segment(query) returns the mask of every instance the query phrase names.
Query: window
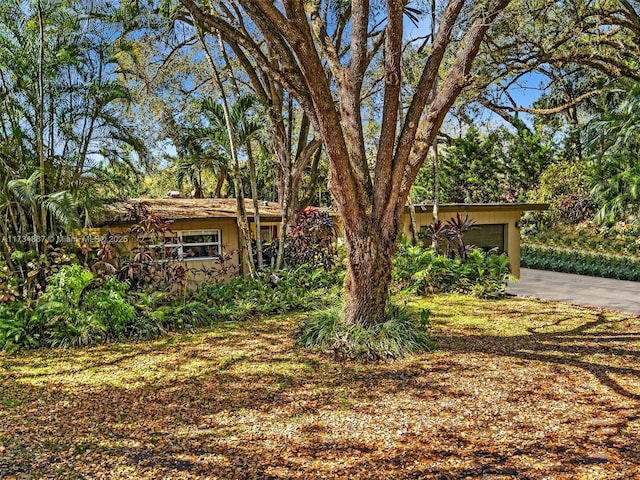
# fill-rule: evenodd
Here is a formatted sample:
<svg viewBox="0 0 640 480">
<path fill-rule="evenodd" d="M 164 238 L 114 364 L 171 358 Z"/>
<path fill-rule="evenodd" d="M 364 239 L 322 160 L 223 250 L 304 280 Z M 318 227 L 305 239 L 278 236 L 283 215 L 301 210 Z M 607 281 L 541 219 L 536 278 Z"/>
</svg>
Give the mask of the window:
<svg viewBox="0 0 640 480">
<path fill-rule="evenodd" d="M 221 253 L 221 239 L 220 230 L 206 230 L 201 231 L 185 231 L 179 232 L 182 242 L 181 246 L 182 248 L 181 257 L 186 260 L 193 259 L 213 258 L 218 257 Z"/>
<path fill-rule="evenodd" d="M 261 240 L 264 243 L 270 244 L 276 239 L 278 238 L 278 225 L 268 225 L 266 226 L 261 226 L 260 230 Z"/>
<path fill-rule="evenodd" d="M 164 244 L 161 244 L 157 247 L 163 252 L 161 256 L 163 259 L 192 260 L 196 260 L 216 258 L 221 255 L 221 234 L 220 230 L 190 230 L 188 231 L 180 231 L 174 232 L 174 237 L 167 240 Z"/>
</svg>

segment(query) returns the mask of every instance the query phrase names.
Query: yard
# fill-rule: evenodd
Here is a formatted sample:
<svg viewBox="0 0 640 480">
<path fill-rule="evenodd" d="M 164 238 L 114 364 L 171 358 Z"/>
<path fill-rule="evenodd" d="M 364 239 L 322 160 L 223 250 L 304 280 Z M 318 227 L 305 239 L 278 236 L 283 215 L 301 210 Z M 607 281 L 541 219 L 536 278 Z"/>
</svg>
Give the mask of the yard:
<svg viewBox="0 0 640 480">
<path fill-rule="evenodd" d="M 413 479 L 640 479 L 640 317 L 524 299 L 481 301 L 463 296 L 443 295 L 413 302 L 416 308 L 430 307 L 437 351 L 390 363 L 338 363 L 328 357 L 294 348 L 294 334 L 302 315 L 259 318 L 235 324 L 222 324 L 191 334 L 176 334 L 153 342 L 121 344 L 78 350 L 33 351 L 0 358 L 0 478 L 171 479 L 175 478 L 274 479 L 330 478 Z"/>
</svg>

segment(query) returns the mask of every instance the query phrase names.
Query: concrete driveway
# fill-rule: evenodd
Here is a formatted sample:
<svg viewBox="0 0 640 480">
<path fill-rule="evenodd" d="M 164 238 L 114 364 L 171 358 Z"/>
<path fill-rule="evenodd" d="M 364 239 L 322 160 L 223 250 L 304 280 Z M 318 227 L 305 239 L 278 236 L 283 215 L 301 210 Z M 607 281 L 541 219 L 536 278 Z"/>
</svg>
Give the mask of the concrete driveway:
<svg viewBox="0 0 640 480">
<path fill-rule="evenodd" d="M 521 279 L 516 282 L 510 282 L 507 288 L 507 293 L 519 296 L 546 299 L 566 302 L 574 304 L 593 306 L 633 313 L 640 314 L 640 282 L 627 281 L 562 273 L 528 269 L 521 269 Z"/>
</svg>

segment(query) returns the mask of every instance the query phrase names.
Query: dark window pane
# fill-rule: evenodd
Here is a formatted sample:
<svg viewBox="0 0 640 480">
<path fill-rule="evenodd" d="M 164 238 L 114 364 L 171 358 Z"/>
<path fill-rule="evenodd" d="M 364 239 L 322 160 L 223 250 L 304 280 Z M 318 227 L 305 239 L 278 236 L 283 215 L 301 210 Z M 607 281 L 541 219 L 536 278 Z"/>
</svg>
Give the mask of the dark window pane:
<svg viewBox="0 0 640 480">
<path fill-rule="evenodd" d="M 190 243 L 219 243 L 219 234 L 216 232 L 213 233 L 188 235 L 183 235 L 183 241 L 185 244 Z"/>
<path fill-rule="evenodd" d="M 184 245 L 183 250 L 184 258 L 194 258 L 211 257 L 215 257 L 219 255 L 218 246 L 216 245 Z"/>
</svg>

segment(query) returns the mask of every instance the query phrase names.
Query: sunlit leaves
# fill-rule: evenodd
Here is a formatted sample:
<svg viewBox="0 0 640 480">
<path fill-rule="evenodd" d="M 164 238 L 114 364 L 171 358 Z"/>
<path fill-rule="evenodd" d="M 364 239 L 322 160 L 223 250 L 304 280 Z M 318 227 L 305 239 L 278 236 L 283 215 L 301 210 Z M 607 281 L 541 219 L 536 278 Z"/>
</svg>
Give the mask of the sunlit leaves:
<svg viewBox="0 0 640 480">
<path fill-rule="evenodd" d="M 610 105 L 590 123 L 587 133 L 589 150 L 591 154 L 591 178 L 593 185 L 592 194 L 601 207 L 597 215 L 597 220 L 612 223 L 618 220 L 626 220 L 640 217 L 640 163 L 637 156 L 640 151 L 640 85 L 631 83 L 621 101 Z"/>
</svg>

